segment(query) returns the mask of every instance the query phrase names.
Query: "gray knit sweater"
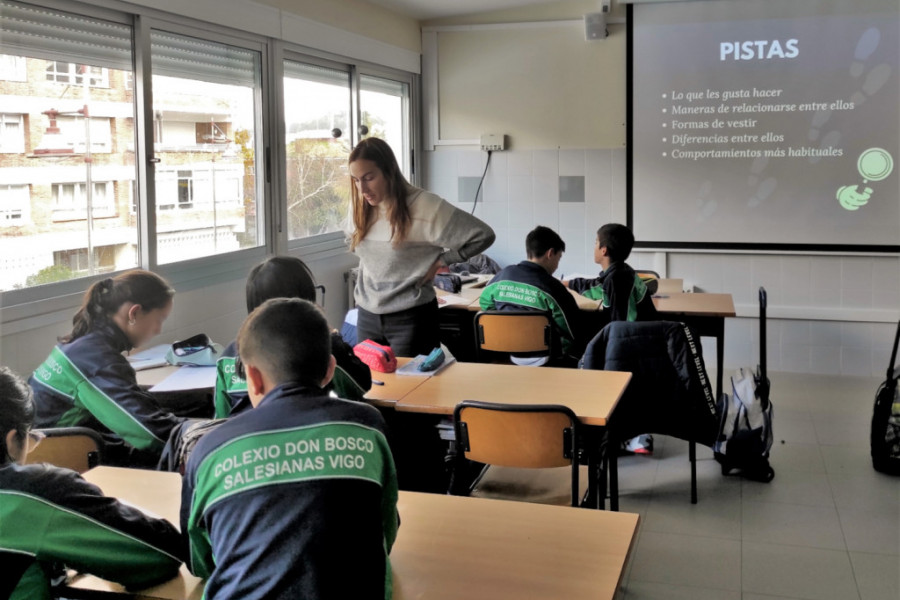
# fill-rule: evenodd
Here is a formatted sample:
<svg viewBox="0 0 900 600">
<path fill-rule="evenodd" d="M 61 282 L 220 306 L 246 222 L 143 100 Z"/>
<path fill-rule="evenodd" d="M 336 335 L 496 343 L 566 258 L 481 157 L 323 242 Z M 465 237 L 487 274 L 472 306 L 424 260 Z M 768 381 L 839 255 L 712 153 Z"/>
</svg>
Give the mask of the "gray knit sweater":
<svg viewBox="0 0 900 600">
<path fill-rule="evenodd" d="M 412 219 L 411 225 L 405 240 L 398 244 L 391 243 L 391 229 L 384 203 L 379 206 L 379 216 L 355 251 L 360 260 L 355 293 L 356 304 L 368 311 L 377 314 L 392 313 L 409 309 L 430 302 L 435 296 L 432 280 L 424 280 L 428 270 L 439 256 L 445 264 L 464 261 L 490 247 L 496 238 L 493 230 L 479 219 L 453 206 L 435 194 L 410 186 L 407 199 Z"/>
</svg>

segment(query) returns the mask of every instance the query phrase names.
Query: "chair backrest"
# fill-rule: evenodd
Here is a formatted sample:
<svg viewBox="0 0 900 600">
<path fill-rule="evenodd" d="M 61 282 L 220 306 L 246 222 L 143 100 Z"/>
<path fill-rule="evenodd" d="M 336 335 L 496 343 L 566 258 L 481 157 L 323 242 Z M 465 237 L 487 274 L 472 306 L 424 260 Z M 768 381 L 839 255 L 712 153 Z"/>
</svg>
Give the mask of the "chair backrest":
<svg viewBox="0 0 900 600">
<path fill-rule="evenodd" d="M 454 408 L 454 426 L 456 434 L 457 456 L 485 464 L 521 468 L 548 468 L 570 466 L 572 470 L 572 506 L 578 506 L 578 449 L 579 421 L 570 408 L 559 405 L 518 405 L 471 401 L 464 401 Z"/>
<path fill-rule="evenodd" d="M 657 279 L 661 278 L 659 273 L 653 270 L 643 269 L 634 269 L 635 273 L 640 276 L 652 276 Z"/>
<path fill-rule="evenodd" d="M 91 429 L 82 426 L 39 430 L 47 436 L 25 458 L 25 464 L 47 463 L 60 467 L 66 468 L 82 473 L 100 464 L 103 447 L 103 441 L 99 434 Z"/>
<path fill-rule="evenodd" d="M 552 326 L 549 314 L 539 311 L 481 311 L 474 317 L 476 342 L 479 351 L 491 351 L 509 353 L 550 352 L 552 347 Z"/>
</svg>

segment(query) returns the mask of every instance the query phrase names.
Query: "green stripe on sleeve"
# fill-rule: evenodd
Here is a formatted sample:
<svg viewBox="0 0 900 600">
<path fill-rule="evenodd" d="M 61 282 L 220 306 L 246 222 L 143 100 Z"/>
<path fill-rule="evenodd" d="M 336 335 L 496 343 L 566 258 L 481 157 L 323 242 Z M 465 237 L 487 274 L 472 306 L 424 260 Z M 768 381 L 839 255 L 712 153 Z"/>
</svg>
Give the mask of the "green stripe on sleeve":
<svg viewBox="0 0 900 600">
<path fill-rule="evenodd" d="M 49 357 L 35 372 L 35 378 L 44 385 L 74 399 L 75 406 L 87 410 L 108 429 L 121 437 L 129 444 L 139 449 L 162 449 L 164 441 L 155 436 L 151 431 L 125 409 L 90 381 L 58 347 L 54 347 Z M 62 426 L 76 424 L 81 413 L 69 410 L 58 424 Z"/>
<path fill-rule="evenodd" d="M 128 586 L 142 587 L 171 575 L 181 563 L 177 558 L 143 541 L 87 516 L 32 495 L 20 492 L 0 491 L 0 521 L 3 525 L 2 546 L 33 554 L 40 561 L 59 561 L 76 570 L 88 572 Z"/>
<path fill-rule="evenodd" d="M 236 363 L 237 361 L 235 357 L 223 357 L 218 359 L 216 364 L 217 370 L 217 376 L 214 397 L 214 402 L 215 418 L 225 418 L 229 417 L 233 408 L 230 394 L 234 392 L 247 392 L 247 384 L 246 380 L 237 374 Z"/>
</svg>

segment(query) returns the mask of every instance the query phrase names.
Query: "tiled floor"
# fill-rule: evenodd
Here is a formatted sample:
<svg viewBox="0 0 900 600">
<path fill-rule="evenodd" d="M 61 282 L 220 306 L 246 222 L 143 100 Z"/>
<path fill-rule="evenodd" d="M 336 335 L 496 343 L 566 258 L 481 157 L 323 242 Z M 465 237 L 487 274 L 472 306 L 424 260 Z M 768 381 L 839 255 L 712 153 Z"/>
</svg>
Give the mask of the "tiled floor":
<svg viewBox="0 0 900 600">
<path fill-rule="evenodd" d="M 770 461 L 777 475 L 769 485 L 722 476 L 709 448 L 698 447 L 698 504 L 690 505 L 687 442 L 655 435 L 655 449 L 652 457 L 634 456 L 619 458 L 621 510 L 640 513 L 642 521 L 620 595 L 620 600 L 900 600 L 900 479 L 882 475 L 872 469 L 868 449 L 871 412 L 878 379 L 771 373 L 775 440 Z"/>
</svg>

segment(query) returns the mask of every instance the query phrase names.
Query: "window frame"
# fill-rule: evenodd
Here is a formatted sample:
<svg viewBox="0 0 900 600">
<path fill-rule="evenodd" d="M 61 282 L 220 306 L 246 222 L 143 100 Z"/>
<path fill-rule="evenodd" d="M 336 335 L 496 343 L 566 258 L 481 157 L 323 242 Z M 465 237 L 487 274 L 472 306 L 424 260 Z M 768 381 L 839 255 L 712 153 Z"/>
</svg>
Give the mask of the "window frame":
<svg viewBox="0 0 900 600">
<path fill-rule="evenodd" d="M 409 142 L 413 160 L 409 180 L 416 185 L 419 180 L 420 125 L 419 121 L 420 75 L 331 53 L 269 36 L 241 30 L 154 8 L 112 0 L 19 0 L 34 6 L 121 24 L 131 28 L 133 45 L 130 85 L 125 86 L 134 93 L 134 152 L 135 170 L 128 212 L 137 217 L 137 266 L 162 274 L 177 289 L 185 291 L 228 281 L 243 280 L 251 267 L 267 256 L 290 252 L 307 260 L 316 260 L 348 253 L 345 233 L 335 232 L 289 241 L 286 225 L 284 127 L 283 118 L 283 62 L 284 58 L 327 66 L 346 65 L 351 71 L 351 147 L 358 142 L 359 104 L 359 73 L 410 82 Z M 156 261 L 156 205 L 152 87 L 149 32 L 151 28 L 197 38 L 248 48 L 259 52 L 260 68 L 259 83 L 255 90 L 258 204 L 260 245 L 227 253 L 160 265 Z M 28 288 L 0 291 L 0 320 L 10 333 L 65 320 L 80 303 L 84 290 L 93 283 L 111 275 L 105 273 Z M 114 134 L 112 145 L 122 141 Z"/>
<path fill-rule="evenodd" d="M 279 92 L 270 106 L 281 118 L 280 129 L 273 131 L 271 135 L 274 147 L 283 148 L 285 144 L 283 93 L 283 61 L 288 60 L 341 70 L 347 69 L 350 76 L 351 110 L 350 137 L 351 147 L 355 147 L 361 138 L 358 131 L 361 120 L 360 96 L 361 92 L 360 75 L 369 75 L 408 83 L 410 92 L 408 116 L 405 120 L 407 125 L 407 138 L 410 150 L 410 172 L 407 180 L 418 186 L 420 180 L 418 170 L 420 144 L 418 114 L 420 75 L 343 56 L 339 56 L 289 43 L 275 41 L 273 78 L 278 82 Z M 279 252 L 292 252 L 309 259 L 323 258 L 347 249 L 346 232 L 338 231 L 288 240 L 286 203 L 282 202 L 278 209 L 278 217 Z M 286 198 L 286 156 L 280 156 L 273 166 L 280 198 Z"/>
</svg>

